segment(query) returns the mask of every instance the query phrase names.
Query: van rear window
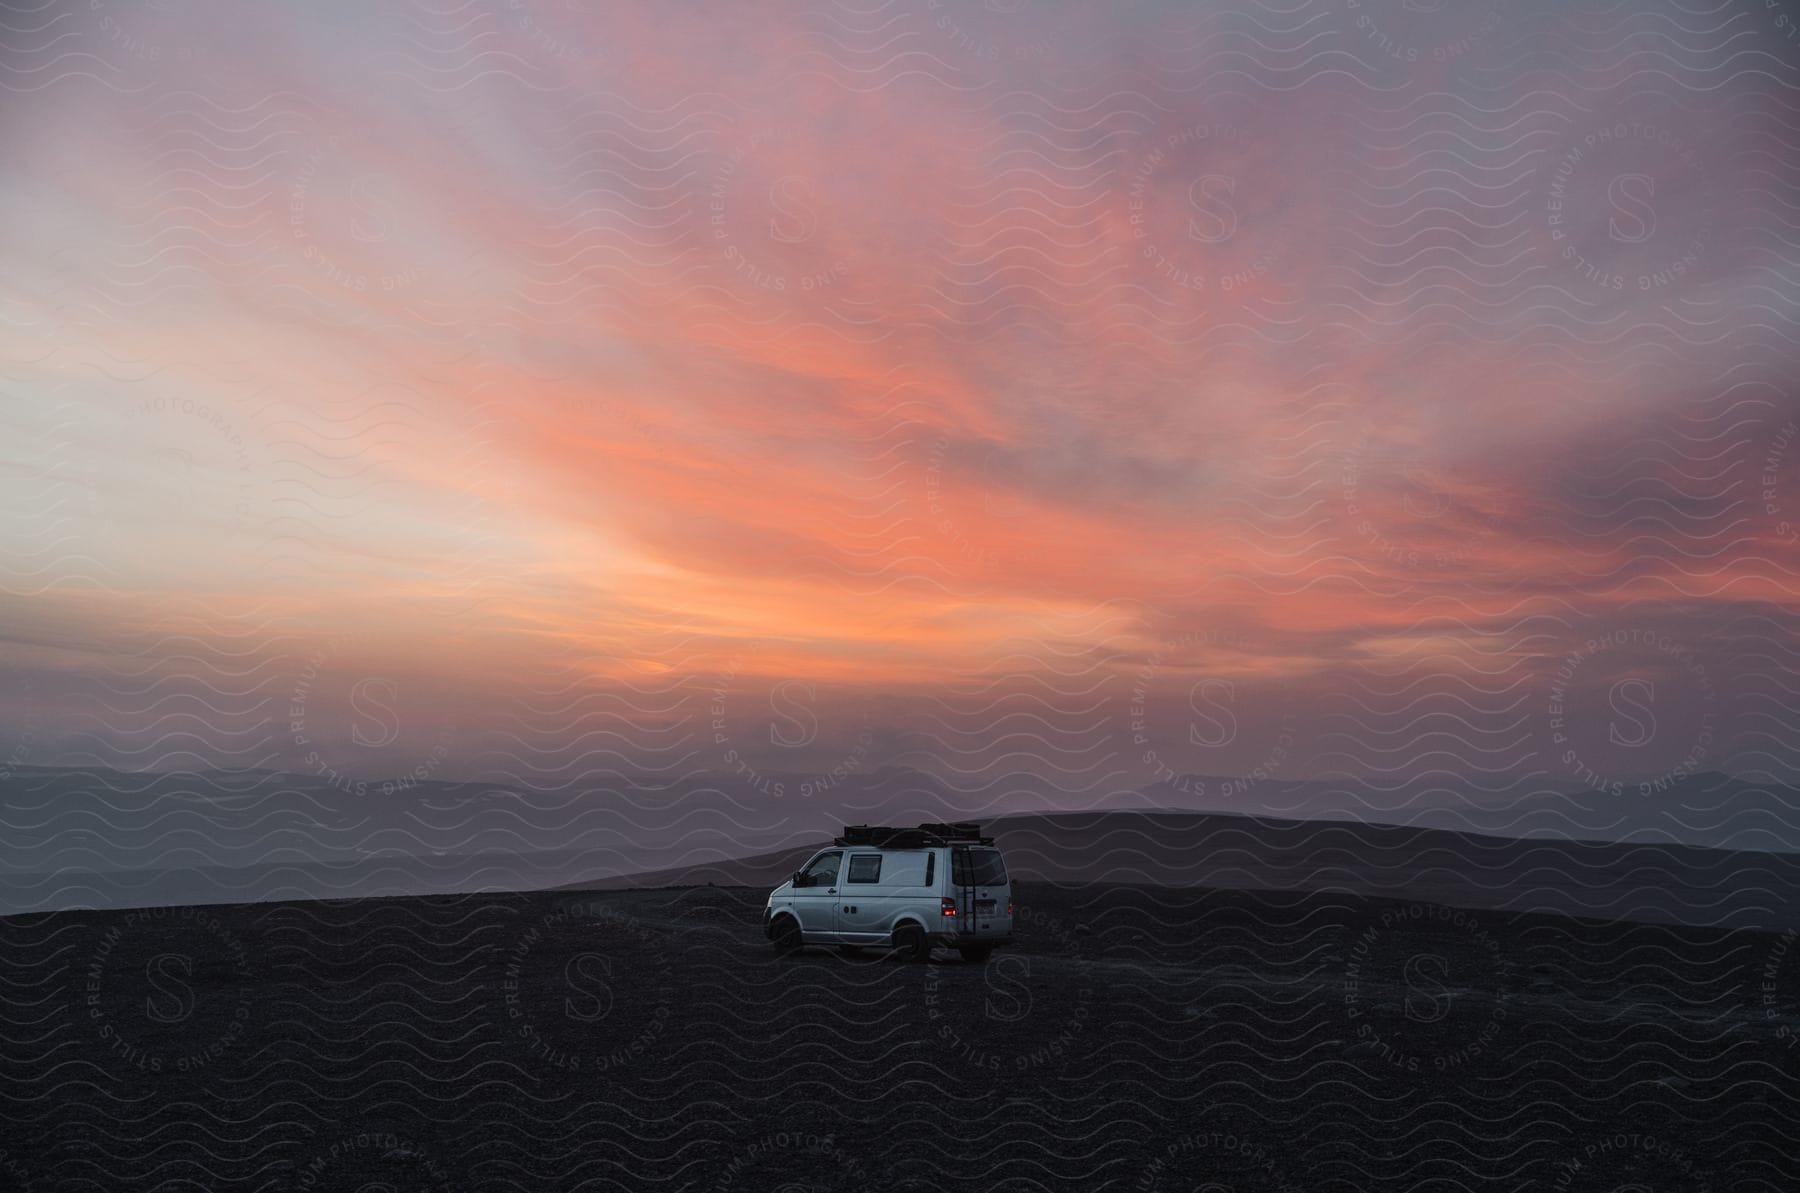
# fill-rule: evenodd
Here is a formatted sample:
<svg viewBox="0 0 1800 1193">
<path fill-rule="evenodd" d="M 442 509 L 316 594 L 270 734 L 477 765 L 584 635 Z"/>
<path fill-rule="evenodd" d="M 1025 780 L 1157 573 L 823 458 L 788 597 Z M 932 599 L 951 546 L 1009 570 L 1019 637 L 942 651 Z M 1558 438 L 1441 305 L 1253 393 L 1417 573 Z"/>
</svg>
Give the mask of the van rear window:
<svg viewBox="0 0 1800 1193">
<path fill-rule="evenodd" d="M 1005 884 L 1008 880 L 1001 852 L 991 849 L 959 849 L 952 852 L 952 881 L 957 885 L 993 886 Z"/>
</svg>

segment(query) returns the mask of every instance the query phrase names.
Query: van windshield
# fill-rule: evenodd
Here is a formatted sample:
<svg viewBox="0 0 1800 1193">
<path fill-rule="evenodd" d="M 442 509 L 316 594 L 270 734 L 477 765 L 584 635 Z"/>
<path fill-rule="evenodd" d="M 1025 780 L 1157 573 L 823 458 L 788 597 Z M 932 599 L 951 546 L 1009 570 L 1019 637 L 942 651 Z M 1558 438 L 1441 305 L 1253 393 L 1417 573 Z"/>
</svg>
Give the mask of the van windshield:
<svg viewBox="0 0 1800 1193">
<path fill-rule="evenodd" d="M 953 851 L 952 880 L 957 885 L 996 886 L 1007 884 L 1007 876 L 1001 852 L 991 849 L 961 849 Z"/>
</svg>

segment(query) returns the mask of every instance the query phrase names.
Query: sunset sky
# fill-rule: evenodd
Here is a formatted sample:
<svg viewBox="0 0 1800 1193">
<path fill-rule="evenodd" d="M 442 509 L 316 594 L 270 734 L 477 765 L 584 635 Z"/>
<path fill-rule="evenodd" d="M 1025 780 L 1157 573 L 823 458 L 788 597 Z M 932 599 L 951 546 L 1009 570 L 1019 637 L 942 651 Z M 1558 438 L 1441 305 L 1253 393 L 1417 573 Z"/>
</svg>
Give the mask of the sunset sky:
<svg viewBox="0 0 1800 1193">
<path fill-rule="evenodd" d="M 276 768 L 380 778 L 397 772 L 573 789 L 640 775 L 824 776 L 898 764 L 976 788 L 1005 773 L 1095 797 L 1186 773 L 1624 784 L 1701 769 L 1779 781 L 1800 777 L 1795 628 L 1800 512 L 1800 86 L 1787 16 L 1757 0 L 1712 5 L 1314 0 L 1213 4 L 910 0 L 620 8 L 555 0 L 399 0 L 223 10 L 208 0 L 9 7 L 0 180 L 0 597 L 7 764 Z"/>
</svg>

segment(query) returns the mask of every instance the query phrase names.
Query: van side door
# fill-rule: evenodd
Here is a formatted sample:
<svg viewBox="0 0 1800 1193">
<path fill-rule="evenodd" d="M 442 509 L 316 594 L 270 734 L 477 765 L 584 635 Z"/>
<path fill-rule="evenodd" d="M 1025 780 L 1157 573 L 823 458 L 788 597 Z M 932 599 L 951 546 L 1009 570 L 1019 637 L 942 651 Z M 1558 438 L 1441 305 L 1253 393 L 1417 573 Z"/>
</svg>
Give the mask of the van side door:
<svg viewBox="0 0 1800 1193">
<path fill-rule="evenodd" d="M 847 943 L 879 943 L 885 941 L 889 933 L 883 926 L 892 902 L 892 891 L 889 883 L 892 859 L 880 852 L 849 850 L 839 886 L 837 922 L 841 940 Z"/>
<path fill-rule="evenodd" d="M 900 920 L 911 919 L 923 925 L 928 932 L 937 930 L 941 899 L 932 888 L 935 866 L 932 850 L 857 851 L 847 850 L 847 863 L 839 888 L 839 933 L 843 942 L 861 944 L 887 944 Z"/>
</svg>

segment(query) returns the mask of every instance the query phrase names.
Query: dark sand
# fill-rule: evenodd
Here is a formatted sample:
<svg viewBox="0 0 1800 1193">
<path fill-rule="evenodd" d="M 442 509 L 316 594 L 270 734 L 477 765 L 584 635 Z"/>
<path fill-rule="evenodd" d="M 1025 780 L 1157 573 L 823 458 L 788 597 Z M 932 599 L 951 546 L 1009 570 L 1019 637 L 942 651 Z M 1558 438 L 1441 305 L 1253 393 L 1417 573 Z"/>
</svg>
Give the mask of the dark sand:
<svg viewBox="0 0 1800 1193">
<path fill-rule="evenodd" d="M 4 1055 L 0 1189 L 699 1190 L 1308 1190 L 1782 1191 L 1800 1187 L 1800 952 L 1784 934 L 1591 921 L 1334 895 L 1020 882 L 1021 941 L 982 968 L 946 955 L 926 966 L 820 948 L 778 959 L 758 931 L 763 889 L 708 887 L 605 893 L 554 892 L 65 913 L 0 920 Z"/>
</svg>

